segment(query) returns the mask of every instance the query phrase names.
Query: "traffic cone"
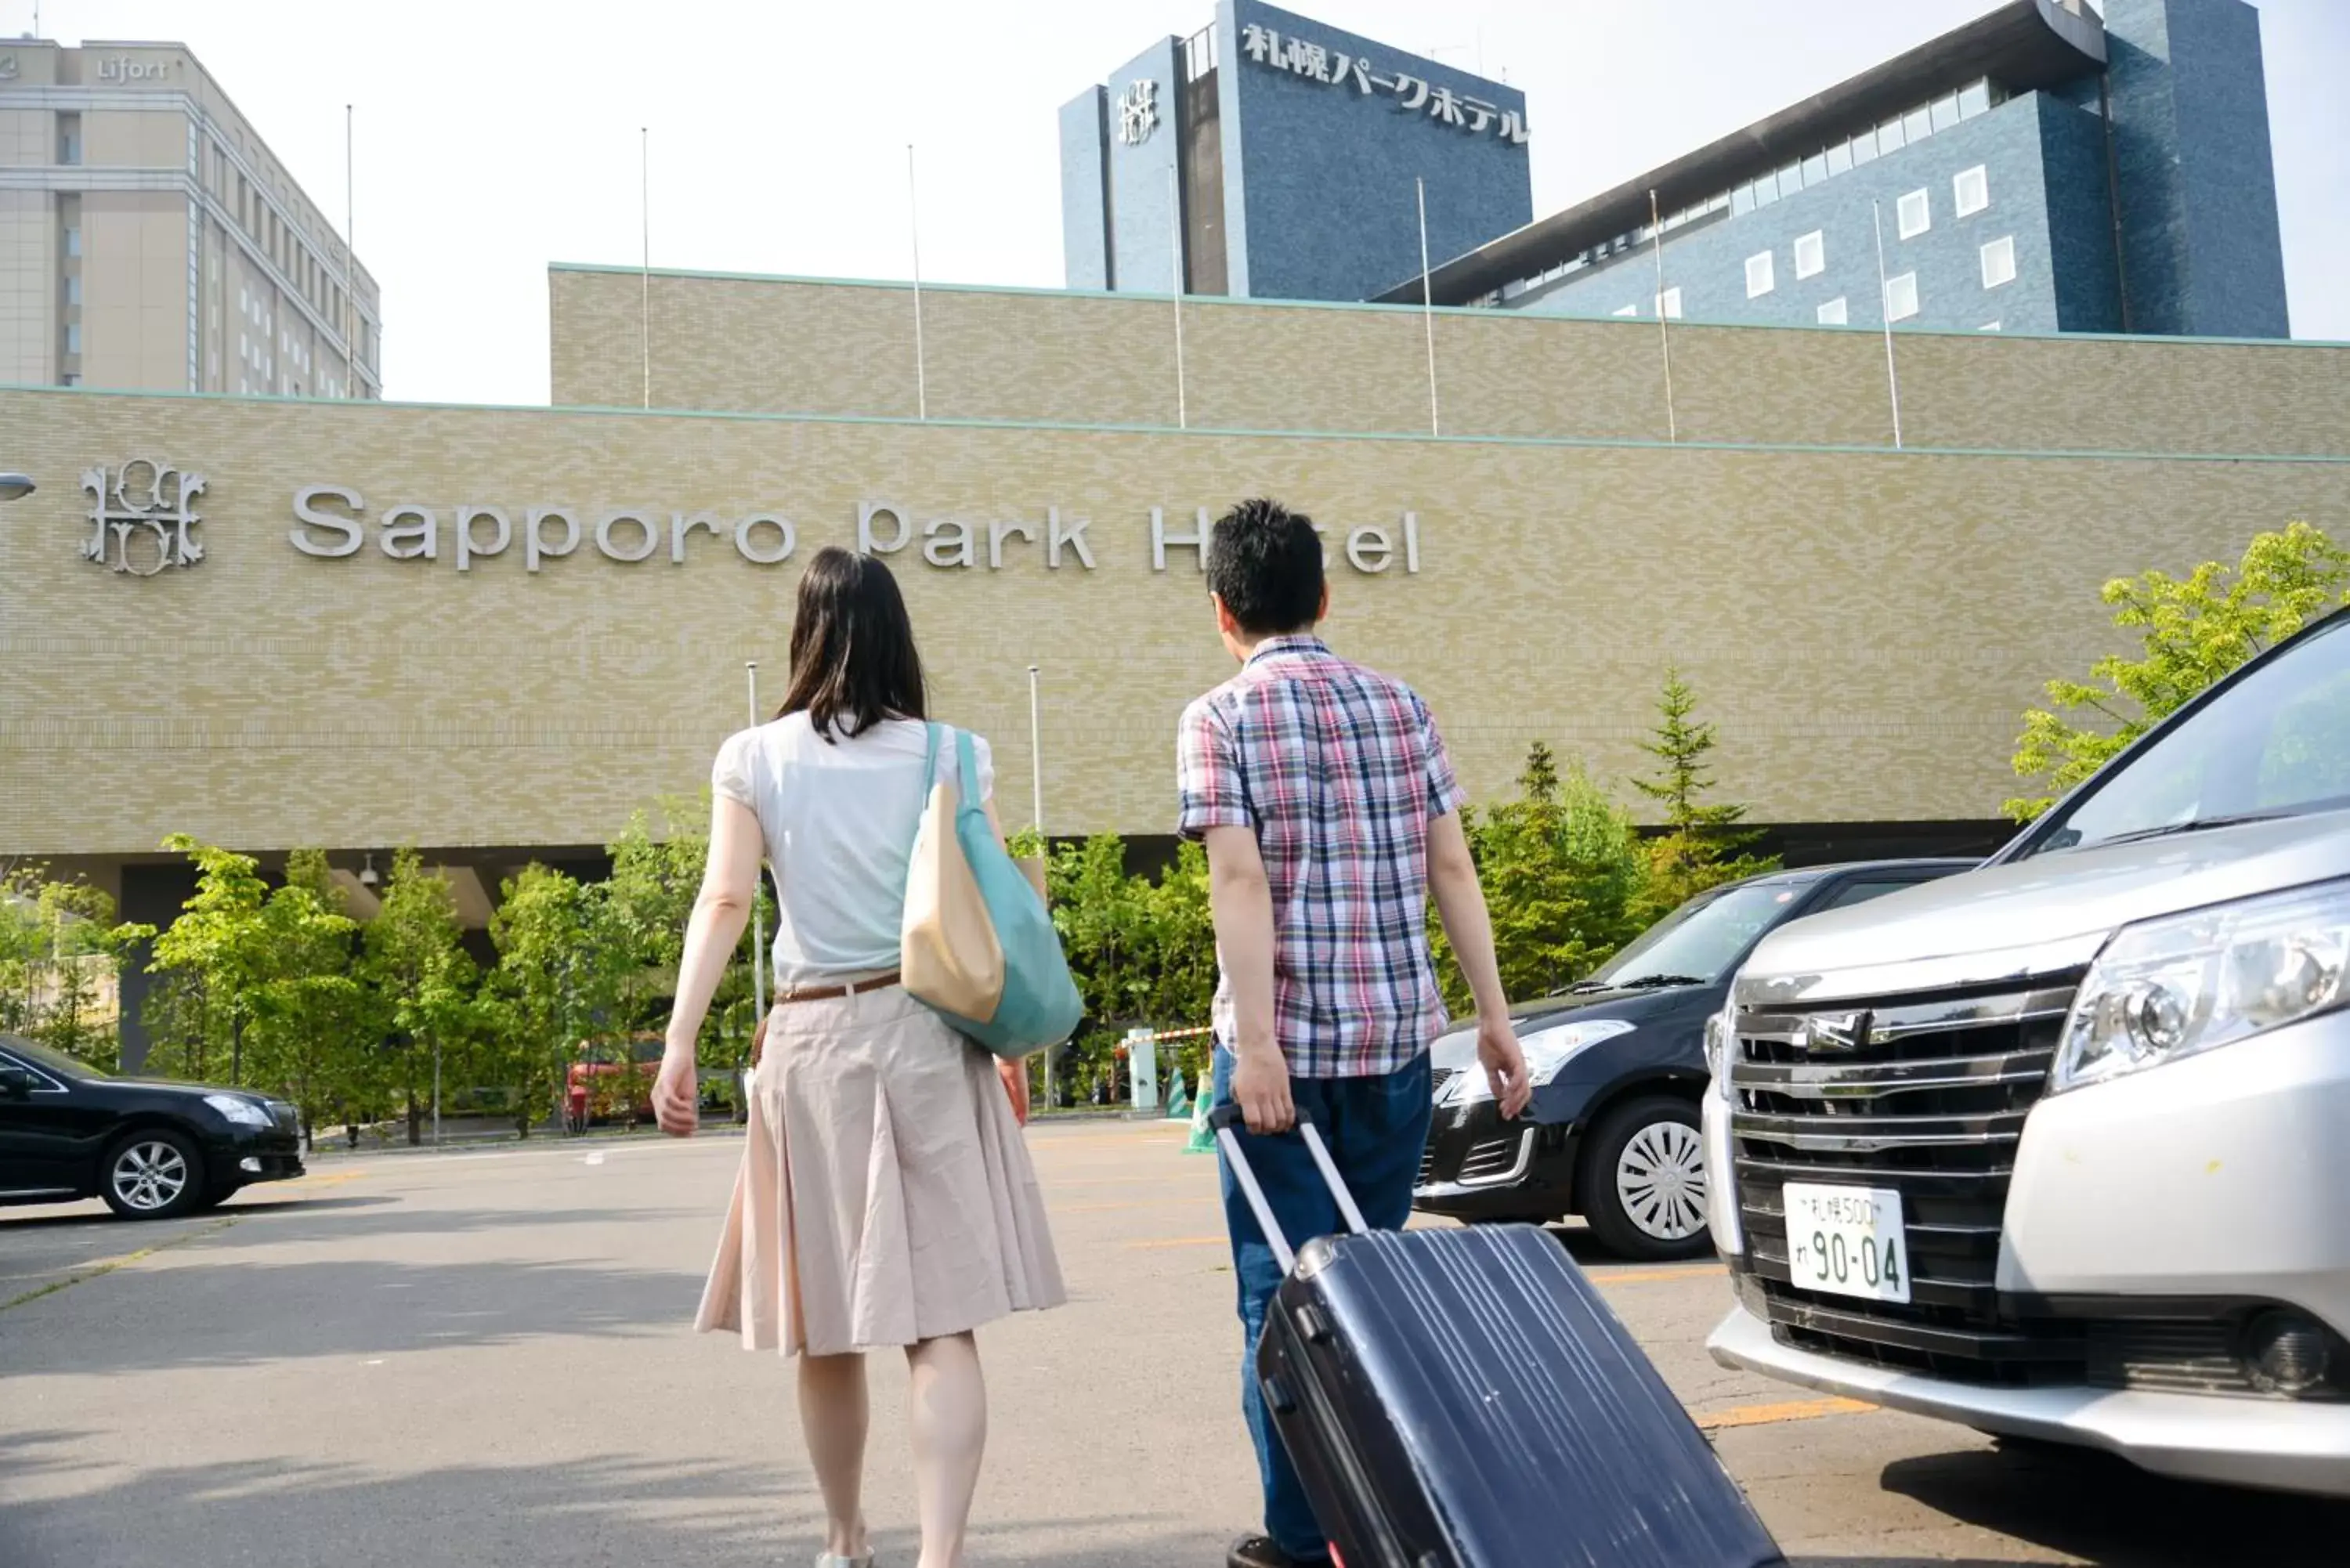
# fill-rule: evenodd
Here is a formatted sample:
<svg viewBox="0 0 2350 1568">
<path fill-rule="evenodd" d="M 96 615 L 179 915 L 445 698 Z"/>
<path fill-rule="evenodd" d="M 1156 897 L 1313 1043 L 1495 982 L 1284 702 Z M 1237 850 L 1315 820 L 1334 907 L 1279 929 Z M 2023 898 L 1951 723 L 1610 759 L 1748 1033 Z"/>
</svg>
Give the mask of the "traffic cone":
<svg viewBox="0 0 2350 1568">
<path fill-rule="evenodd" d="M 1165 1114 L 1166 1119 L 1188 1120 L 1191 1111 L 1191 1103 L 1186 1086 L 1186 1082 L 1179 1069 L 1170 1074 L 1170 1092 Z"/>
<path fill-rule="evenodd" d="M 1215 1152 L 1217 1147 L 1215 1139 L 1210 1129 L 1208 1120 L 1212 1100 L 1212 1084 L 1209 1069 L 1203 1067 L 1198 1075 L 1190 1137 L 1185 1147 L 1185 1152 Z"/>
</svg>

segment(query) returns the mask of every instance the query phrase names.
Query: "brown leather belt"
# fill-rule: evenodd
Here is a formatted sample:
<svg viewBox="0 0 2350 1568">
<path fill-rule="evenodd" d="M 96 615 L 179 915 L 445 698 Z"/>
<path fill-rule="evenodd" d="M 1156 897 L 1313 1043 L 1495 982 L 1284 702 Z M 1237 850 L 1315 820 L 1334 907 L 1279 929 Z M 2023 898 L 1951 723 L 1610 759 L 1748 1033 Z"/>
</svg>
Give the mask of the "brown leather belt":
<svg viewBox="0 0 2350 1568">
<path fill-rule="evenodd" d="M 795 1002 L 842 998 L 853 994 L 861 994 L 901 984 L 901 973 L 893 971 L 871 979 L 846 985 L 796 988 L 775 994 L 775 1002 L 778 1006 Z"/>
</svg>

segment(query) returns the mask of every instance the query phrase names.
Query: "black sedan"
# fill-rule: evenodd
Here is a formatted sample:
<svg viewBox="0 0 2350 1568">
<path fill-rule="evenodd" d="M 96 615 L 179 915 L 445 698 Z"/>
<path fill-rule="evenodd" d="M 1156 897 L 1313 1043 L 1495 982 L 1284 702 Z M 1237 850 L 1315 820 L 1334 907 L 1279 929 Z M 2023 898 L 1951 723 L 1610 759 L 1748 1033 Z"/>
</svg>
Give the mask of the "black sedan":
<svg viewBox="0 0 2350 1568">
<path fill-rule="evenodd" d="M 1469 1220 L 1552 1220 L 1580 1212 L 1602 1241 L 1621 1254 L 1649 1261 L 1694 1257 L 1710 1249 L 1699 1109 L 1708 1071 L 1702 1043 L 1706 1021 L 1720 1011 L 1736 970 L 1765 932 L 1802 916 L 1858 904 L 1898 889 L 1973 868 L 1972 860 L 1900 860 L 1783 871 L 1721 887 L 1692 898 L 1567 992 L 1512 1009 L 1535 1088 L 1529 1112 L 1517 1122 L 1502 1121 L 1476 1058 L 1474 1027 L 1463 1023 L 1434 1045 L 1435 1116 L 1415 1191 L 1415 1208 Z"/>
<path fill-rule="evenodd" d="M 0 1036 L 0 1205 L 61 1202 L 99 1196 L 121 1217 L 139 1219 L 172 1218 L 219 1204 L 244 1185 L 303 1175 L 296 1107 L 257 1094 L 170 1081 L 118 1077 L 41 1045 L 13 1036 Z"/>
</svg>

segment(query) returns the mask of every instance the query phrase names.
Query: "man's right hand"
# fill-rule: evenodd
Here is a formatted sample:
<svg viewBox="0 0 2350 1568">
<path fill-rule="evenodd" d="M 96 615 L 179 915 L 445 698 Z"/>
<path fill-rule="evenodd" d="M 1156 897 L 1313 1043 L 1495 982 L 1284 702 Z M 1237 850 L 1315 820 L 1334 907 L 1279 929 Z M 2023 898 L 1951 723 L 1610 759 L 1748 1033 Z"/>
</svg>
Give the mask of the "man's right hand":
<svg viewBox="0 0 2350 1568">
<path fill-rule="evenodd" d="M 1238 1052 L 1231 1084 L 1232 1098 L 1241 1108 L 1247 1129 L 1253 1134 L 1275 1134 L 1287 1131 L 1296 1121 L 1286 1060 L 1276 1046 L 1246 1047 Z"/>
</svg>

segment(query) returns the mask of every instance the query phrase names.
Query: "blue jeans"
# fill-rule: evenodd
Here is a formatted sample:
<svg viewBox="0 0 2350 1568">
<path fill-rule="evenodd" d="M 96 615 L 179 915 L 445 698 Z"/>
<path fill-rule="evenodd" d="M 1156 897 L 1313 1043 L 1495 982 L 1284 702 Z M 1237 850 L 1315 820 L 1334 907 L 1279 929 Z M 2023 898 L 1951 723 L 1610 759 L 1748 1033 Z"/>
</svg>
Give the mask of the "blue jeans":
<svg viewBox="0 0 2350 1568">
<path fill-rule="evenodd" d="M 1430 1062 L 1424 1054 L 1407 1066 L 1387 1075 L 1353 1078 L 1292 1078 L 1291 1090 L 1298 1116 L 1314 1122 L 1369 1226 L 1399 1230 L 1409 1217 L 1412 1189 L 1432 1117 Z M 1243 1327 L 1243 1408 L 1258 1459 L 1265 1502 L 1264 1529 L 1285 1553 L 1305 1563 L 1326 1561 L 1329 1549 L 1285 1449 L 1269 1422 L 1256 1376 L 1256 1353 L 1272 1296 L 1283 1278 L 1273 1251 L 1221 1155 L 1222 1193 L 1238 1285 L 1239 1311 Z M 1240 1142 L 1276 1220 L 1293 1246 L 1345 1229 L 1335 1202 L 1297 1132 L 1263 1137 L 1241 1131 Z M 1213 1104 L 1230 1102 L 1233 1055 L 1219 1047 L 1213 1058 Z"/>
</svg>

